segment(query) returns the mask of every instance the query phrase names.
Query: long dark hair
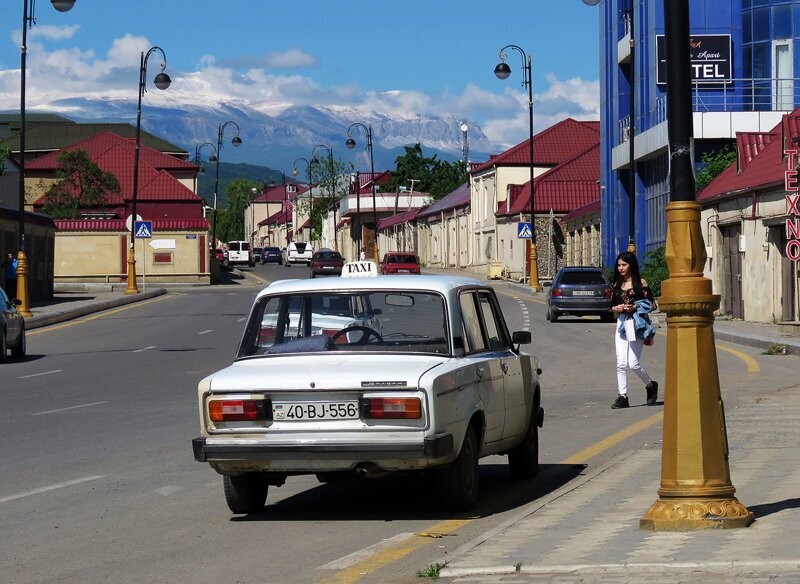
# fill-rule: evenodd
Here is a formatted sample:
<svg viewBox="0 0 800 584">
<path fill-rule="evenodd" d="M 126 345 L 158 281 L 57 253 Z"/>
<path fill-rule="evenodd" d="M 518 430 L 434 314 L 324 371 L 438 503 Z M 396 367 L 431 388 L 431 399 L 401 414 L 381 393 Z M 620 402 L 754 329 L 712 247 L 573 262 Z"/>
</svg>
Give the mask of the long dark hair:
<svg viewBox="0 0 800 584">
<path fill-rule="evenodd" d="M 634 291 L 637 297 L 642 296 L 642 283 L 637 259 L 634 253 L 625 251 L 619 254 L 614 262 L 614 288 L 621 289 L 624 280 L 619 272 L 618 263 L 621 260 L 629 265 L 631 279 Z"/>
</svg>

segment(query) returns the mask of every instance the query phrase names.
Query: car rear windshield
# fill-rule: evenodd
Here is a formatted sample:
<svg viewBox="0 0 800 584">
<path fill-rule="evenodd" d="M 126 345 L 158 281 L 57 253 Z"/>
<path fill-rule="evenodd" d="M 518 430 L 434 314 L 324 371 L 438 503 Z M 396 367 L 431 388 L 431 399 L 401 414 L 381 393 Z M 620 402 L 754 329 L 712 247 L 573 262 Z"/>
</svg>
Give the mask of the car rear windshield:
<svg viewBox="0 0 800 584">
<path fill-rule="evenodd" d="M 333 251 L 321 251 L 316 254 L 314 259 L 323 260 L 338 260 L 342 259 L 340 253 Z"/>
<path fill-rule="evenodd" d="M 418 292 L 369 291 L 340 293 L 321 292 L 267 296 L 258 300 L 250 316 L 238 354 L 239 358 L 289 353 L 298 354 L 321 352 L 376 352 L 449 354 L 449 349 L 444 300 L 439 294 Z"/>
<path fill-rule="evenodd" d="M 244 251 L 250 251 L 250 244 L 247 242 L 229 242 L 229 251 L 235 251 L 233 252 Z"/>
<path fill-rule="evenodd" d="M 266 252 L 273 253 L 279 253 L 280 251 L 280 249 L 276 247 L 268 247 L 264 248 Z"/>
<path fill-rule="evenodd" d="M 295 248 L 298 253 L 305 253 L 306 249 L 306 243 L 295 243 Z"/>
<path fill-rule="evenodd" d="M 413 264 L 417 264 L 417 260 L 416 256 L 410 255 L 391 255 L 387 257 L 386 263 L 396 263 Z"/>
<path fill-rule="evenodd" d="M 566 285 L 577 285 L 606 284 L 606 281 L 602 273 L 598 271 L 568 271 L 562 273 L 559 284 Z"/>
</svg>

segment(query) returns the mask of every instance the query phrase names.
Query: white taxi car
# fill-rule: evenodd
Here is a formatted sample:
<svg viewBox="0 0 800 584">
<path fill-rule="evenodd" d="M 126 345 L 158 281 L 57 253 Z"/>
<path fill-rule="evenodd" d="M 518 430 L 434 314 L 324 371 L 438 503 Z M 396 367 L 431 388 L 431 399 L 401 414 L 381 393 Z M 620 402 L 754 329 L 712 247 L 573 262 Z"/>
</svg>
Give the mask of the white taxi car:
<svg viewBox="0 0 800 584">
<path fill-rule="evenodd" d="M 234 364 L 200 381 L 198 392 L 201 436 L 193 440 L 194 457 L 223 475 L 226 502 L 233 513 L 252 513 L 264 507 L 269 486 L 281 486 L 290 475 L 315 474 L 322 482 L 345 475 L 378 476 L 390 471 L 432 470 L 441 500 L 452 509 L 465 510 L 477 503 L 479 482 L 478 459 L 489 455 L 507 454 L 512 477 L 533 478 L 538 471 L 538 430 L 543 423 L 537 358 L 521 353 L 518 345 L 530 343 L 530 331 L 509 333 L 493 290 L 475 279 L 443 276 L 376 277 L 317 280 L 287 280 L 271 284 L 256 297 Z"/>
</svg>

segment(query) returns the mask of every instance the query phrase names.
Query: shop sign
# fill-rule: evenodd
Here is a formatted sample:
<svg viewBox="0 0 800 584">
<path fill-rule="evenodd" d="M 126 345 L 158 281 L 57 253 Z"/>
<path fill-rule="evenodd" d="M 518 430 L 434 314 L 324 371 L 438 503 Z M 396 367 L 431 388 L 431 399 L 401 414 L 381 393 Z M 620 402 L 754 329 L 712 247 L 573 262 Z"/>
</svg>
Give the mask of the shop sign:
<svg viewBox="0 0 800 584">
<path fill-rule="evenodd" d="M 785 249 L 785 253 L 788 258 L 795 262 L 800 261 L 800 192 L 798 186 L 798 172 L 797 168 L 798 154 L 798 150 L 794 149 L 788 149 L 784 151 L 787 161 L 787 169 L 785 172 L 785 184 L 787 207 L 785 226 L 787 243 Z"/>
<path fill-rule="evenodd" d="M 703 84 L 730 84 L 732 80 L 732 47 L 731 34 L 713 34 L 711 35 L 694 35 L 690 37 L 690 66 L 692 83 Z M 666 57 L 667 59 L 665 35 L 657 35 L 656 39 L 657 49 L 657 63 L 656 80 L 657 84 L 665 85 L 667 80 Z"/>
</svg>

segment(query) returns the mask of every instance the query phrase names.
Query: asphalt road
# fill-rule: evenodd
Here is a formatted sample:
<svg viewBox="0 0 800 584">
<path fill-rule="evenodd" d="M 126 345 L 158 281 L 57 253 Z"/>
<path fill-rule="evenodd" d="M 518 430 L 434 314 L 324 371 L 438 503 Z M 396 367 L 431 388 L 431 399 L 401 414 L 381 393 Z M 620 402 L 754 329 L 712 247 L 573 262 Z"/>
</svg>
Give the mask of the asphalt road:
<svg viewBox="0 0 800 584">
<path fill-rule="evenodd" d="M 540 357 L 546 417 L 541 437 L 541 474 L 534 482 L 510 482 L 504 456 L 482 460 L 482 495 L 478 508 L 470 515 L 452 515 L 438 510 L 429 485 L 417 476 L 395 476 L 347 484 L 320 485 L 314 477 L 291 477 L 285 486 L 271 489 L 264 513 L 233 518 L 224 502 L 221 478 L 206 465 L 194 462 L 189 441 L 198 434 L 196 384 L 203 376 L 230 364 L 257 286 L 235 284 L 169 295 L 106 313 L 100 317 L 31 331 L 28 359 L 0 365 L 0 423 L 4 434 L 0 472 L 0 563 L 3 582 L 195 582 L 307 582 L 316 581 L 415 582 L 417 570 L 447 559 L 447 552 L 511 517 L 522 506 L 563 485 L 587 464 L 597 467 L 623 451 L 660 440 L 659 407 L 635 407 L 613 412 L 609 407 L 615 396 L 613 325 L 589 319 L 564 319 L 555 325 L 545 322 L 542 302 L 498 284 L 498 297 L 511 330 L 532 329 L 534 342 L 526 349 Z M 793 358 L 760 356 L 756 350 L 731 346 L 718 352 L 720 376 L 727 409 L 793 384 L 797 361 Z M 251 272 L 264 280 L 307 276 L 307 269 L 260 265 Z M 664 382 L 664 336 L 643 360 L 654 378 Z M 404 534 L 437 532 L 412 549 L 396 552 Z M 631 391 L 631 404 L 644 405 L 644 388 Z M 624 438 L 617 435 L 639 421 L 645 428 Z"/>
</svg>

